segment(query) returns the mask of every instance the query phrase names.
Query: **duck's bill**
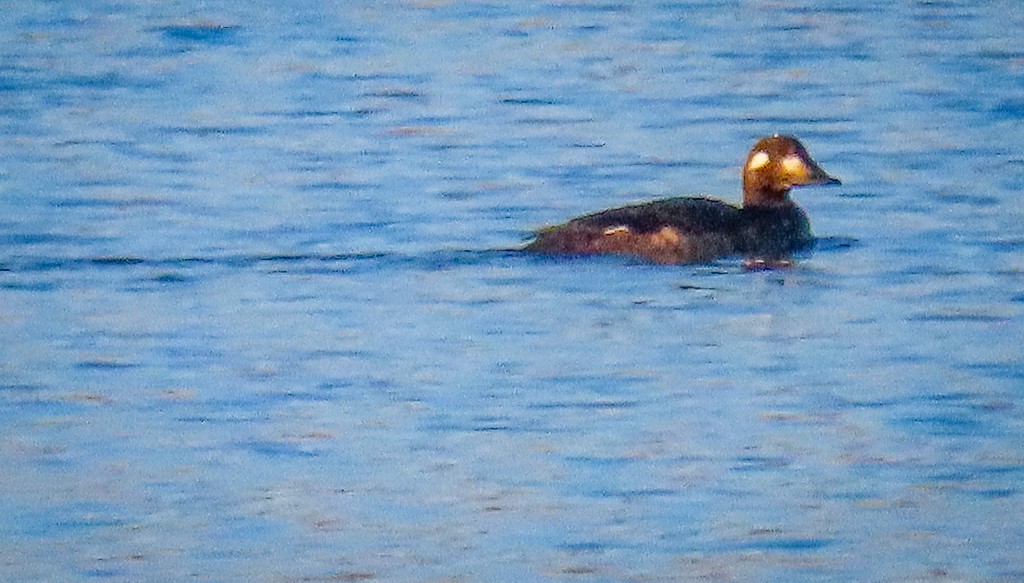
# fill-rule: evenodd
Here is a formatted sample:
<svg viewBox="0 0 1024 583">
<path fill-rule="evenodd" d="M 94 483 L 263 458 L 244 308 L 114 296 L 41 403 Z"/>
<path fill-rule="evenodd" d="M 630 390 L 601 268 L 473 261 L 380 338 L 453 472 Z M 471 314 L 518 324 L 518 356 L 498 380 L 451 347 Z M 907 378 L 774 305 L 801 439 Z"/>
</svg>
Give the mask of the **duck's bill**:
<svg viewBox="0 0 1024 583">
<path fill-rule="evenodd" d="M 842 184 L 840 180 L 824 171 L 822 168 L 812 161 L 807 167 L 808 170 L 805 184 L 824 185 L 835 185 Z"/>
</svg>

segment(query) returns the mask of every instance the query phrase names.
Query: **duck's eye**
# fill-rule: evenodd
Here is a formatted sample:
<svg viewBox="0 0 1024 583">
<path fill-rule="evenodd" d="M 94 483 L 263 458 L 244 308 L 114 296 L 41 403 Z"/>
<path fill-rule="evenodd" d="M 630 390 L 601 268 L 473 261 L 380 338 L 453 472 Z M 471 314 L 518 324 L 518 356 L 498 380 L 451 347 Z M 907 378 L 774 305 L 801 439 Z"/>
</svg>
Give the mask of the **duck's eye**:
<svg viewBox="0 0 1024 583">
<path fill-rule="evenodd" d="M 754 154 L 751 157 L 748 164 L 748 170 L 756 170 L 765 166 L 770 160 L 770 156 L 765 152 L 759 151 Z"/>
<path fill-rule="evenodd" d="M 806 165 L 799 155 L 792 154 L 785 157 L 782 161 L 782 168 L 787 174 L 794 175 L 803 174 L 806 170 Z"/>
</svg>

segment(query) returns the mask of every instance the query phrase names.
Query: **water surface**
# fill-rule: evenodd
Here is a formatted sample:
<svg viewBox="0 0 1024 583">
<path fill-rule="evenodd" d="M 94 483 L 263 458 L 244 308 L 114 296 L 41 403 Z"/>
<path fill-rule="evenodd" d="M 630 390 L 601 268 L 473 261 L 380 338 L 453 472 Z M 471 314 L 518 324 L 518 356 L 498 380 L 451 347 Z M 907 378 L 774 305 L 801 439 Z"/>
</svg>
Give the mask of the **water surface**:
<svg viewBox="0 0 1024 583">
<path fill-rule="evenodd" d="M 0 29 L 0 409 L 0 567 L 10 580 L 395 581 L 1017 581 L 1023 579 L 1024 379 L 1024 218 L 1019 200 L 1024 181 L 1024 14 L 1014 2 L 715 2 L 536 2 L 229 3 L 23 2 L 7 8 Z M 596 209 L 677 193 L 739 198 L 739 166 L 756 137 L 776 131 L 797 134 L 843 187 L 795 192 L 822 240 L 791 269 L 750 273 L 734 258 L 703 266 L 652 266 L 613 257 L 568 261 L 517 254 L 532 229 Z"/>
</svg>

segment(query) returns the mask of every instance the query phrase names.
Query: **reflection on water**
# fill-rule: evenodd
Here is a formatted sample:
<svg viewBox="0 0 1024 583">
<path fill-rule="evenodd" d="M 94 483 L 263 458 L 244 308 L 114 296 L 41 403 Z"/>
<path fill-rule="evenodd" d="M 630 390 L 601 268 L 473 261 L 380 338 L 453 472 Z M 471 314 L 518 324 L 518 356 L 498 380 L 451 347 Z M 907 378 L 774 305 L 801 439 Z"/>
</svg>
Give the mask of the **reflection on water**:
<svg viewBox="0 0 1024 583">
<path fill-rule="evenodd" d="M 300 5 L 20 3 L 7 9 L 0 60 L 0 191 L 0 524 L 2 572 L 11 580 L 460 580 L 1015 581 L 1024 578 L 1019 485 L 1024 477 L 1021 217 L 1022 16 L 1013 4 L 951 2 L 803 6 L 768 2 L 494 4 L 471 2 Z M 747 271 L 737 259 L 686 267 L 653 266 L 615 257 L 570 261 L 517 254 L 532 229 L 588 211 L 660 196 L 701 193 L 737 201 L 742 158 L 754 137 L 778 131 L 796 134 L 845 182 L 838 190 L 796 193 L 822 239 L 787 270 Z"/>
</svg>

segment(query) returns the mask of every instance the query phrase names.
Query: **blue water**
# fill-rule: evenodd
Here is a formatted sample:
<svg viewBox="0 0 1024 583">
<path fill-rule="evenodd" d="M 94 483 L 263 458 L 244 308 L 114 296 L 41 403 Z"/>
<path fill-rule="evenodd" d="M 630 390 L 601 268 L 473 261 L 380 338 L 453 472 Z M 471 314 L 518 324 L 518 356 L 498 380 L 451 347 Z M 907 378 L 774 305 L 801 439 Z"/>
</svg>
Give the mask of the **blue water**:
<svg viewBox="0 0 1024 583">
<path fill-rule="evenodd" d="M 15 581 L 1024 581 L 1024 205 L 1024 12 L 1017 2 L 539 2 L 29 2 L 4 7 L 0 39 L 0 579 Z M 797 134 L 842 187 L 795 191 L 822 241 L 788 270 L 749 272 L 734 258 L 703 266 L 652 266 L 618 258 L 562 260 L 515 253 L 532 229 L 588 211 L 665 195 L 704 194 L 738 200 L 740 164 L 754 139 L 775 131 Z"/>
</svg>

